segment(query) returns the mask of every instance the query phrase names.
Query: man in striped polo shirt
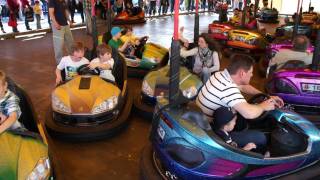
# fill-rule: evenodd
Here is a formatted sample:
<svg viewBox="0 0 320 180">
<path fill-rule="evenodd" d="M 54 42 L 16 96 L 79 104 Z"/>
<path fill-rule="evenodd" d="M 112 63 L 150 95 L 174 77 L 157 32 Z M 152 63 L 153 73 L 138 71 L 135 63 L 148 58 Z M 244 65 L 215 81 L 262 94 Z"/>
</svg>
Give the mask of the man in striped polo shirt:
<svg viewBox="0 0 320 180">
<path fill-rule="evenodd" d="M 203 113 L 207 116 L 209 120 L 213 120 L 213 124 L 215 119 L 212 119 L 214 111 L 220 107 L 231 107 L 235 111 L 242 115 L 246 119 L 254 119 L 260 116 L 263 112 L 273 110 L 276 106 L 283 107 L 283 101 L 279 97 L 275 96 L 259 104 L 248 104 L 241 92 L 251 95 L 257 94 L 261 92 L 249 84 L 251 78 L 253 74 L 253 60 L 249 57 L 245 55 L 235 55 L 231 58 L 231 62 L 225 70 L 213 74 L 201 89 L 196 100 L 197 105 L 202 109 Z M 248 130 L 249 131 L 233 132 L 229 135 L 238 143 L 242 145 L 252 142 L 258 145 L 267 143 L 264 134 L 260 132 Z M 238 118 L 237 123 L 239 131 L 239 124 L 243 126 L 243 122 L 241 122 L 241 118 Z"/>
</svg>

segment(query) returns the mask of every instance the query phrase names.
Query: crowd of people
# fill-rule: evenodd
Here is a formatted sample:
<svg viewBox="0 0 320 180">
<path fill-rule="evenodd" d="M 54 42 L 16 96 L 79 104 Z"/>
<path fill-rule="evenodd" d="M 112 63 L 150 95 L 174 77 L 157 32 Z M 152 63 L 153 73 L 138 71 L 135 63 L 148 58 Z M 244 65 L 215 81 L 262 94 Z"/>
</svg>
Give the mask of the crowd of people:
<svg viewBox="0 0 320 180">
<path fill-rule="evenodd" d="M 19 20 L 23 20 L 25 25 L 26 30 L 32 30 L 29 23 L 35 22 L 36 26 L 36 29 L 42 29 L 41 20 L 47 18 L 47 22 L 51 27 L 51 21 L 50 16 L 48 13 L 49 5 L 49 1 L 43 0 L 34 0 L 30 1 L 26 0 L 22 0 L 18 3 L 15 1 L 9 1 L 6 6 L 0 4 L 0 26 L 2 34 L 6 32 L 3 26 L 3 17 L 8 17 L 8 26 L 12 27 L 12 32 L 19 32 L 18 23 Z M 125 10 L 130 15 L 138 14 L 143 8 L 147 15 L 160 15 L 169 13 L 173 13 L 174 7 L 174 0 L 143 0 L 139 1 L 138 6 L 134 6 L 133 1 L 115 0 L 110 1 L 111 8 L 114 14 L 117 14 Z M 86 18 L 91 16 L 92 5 L 90 0 L 66 0 L 66 6 L 71 18 L 72 23 L 75 23 L 75 13 L 79 13 L 82 21 L 76 23 L 82 23 L 86 22 L 88 33 L 91 34 L 90 28 L 91 24 L 91 18 Z M 241 9 L 242 0 L 226 0 L 228 1 L 220 0 L 200 0 L 199 4 L 199 8 L 203 10 L 213 11 L 219 3 L 225 3 L 234 8 Z M 94 6 L 97 15 L 106 20 L 107 4 L 107 0 L 96 0 Z M 180 10 L 195 11 L 195 0 L 180 0 Z"/>
</svg>

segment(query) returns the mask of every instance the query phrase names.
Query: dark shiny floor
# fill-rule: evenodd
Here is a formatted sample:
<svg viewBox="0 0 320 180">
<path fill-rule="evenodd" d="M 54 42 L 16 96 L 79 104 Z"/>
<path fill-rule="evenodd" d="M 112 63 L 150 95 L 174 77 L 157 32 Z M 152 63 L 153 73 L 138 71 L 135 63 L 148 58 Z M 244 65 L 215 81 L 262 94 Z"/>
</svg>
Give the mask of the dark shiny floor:
<svg viewBox="0 0 320 180">
<path fill-rule="evenodd" d="M 139 179 L 139 161 L 141 150 L 148 140 L 150 122 L 140 118 L 132 111 L 130 118 L 130 125 L 118 136 L 100 141 L 87 143 L 69 143 L 56 140 L 49 137 L 49 146 L 57 179 Z M 52 41 L 52 34 L 48 33 L 42 38 L 27 41 L 23 38 L 3 41 L 0 41 L 0 69 L 4 70 L 7 74 L 26 89 L 32 100 L 39 120 L 43 122 L 50 103 L 50 94 L 54 87 L 55 78 L 54 71 L 56 67 L 54 57 Z M 145 25 L 136 26 L 134 30 L 138 36 L 146 35 L 150 36 L 150 41 L 158 43 L 168 47 L 170 46 L 173 29 L 173 17 L 168 16 L 157 19 L 149 19 Z M 193 15 L 180 16 L 180 25 L 185 27 L 185 36 L 192 42 L 194 17 Z M 83 42 L 90 48 L 92 43 L 90 36 L 88 37 L 83 29 L 73 31 L 74 39 Z M 207 25 L 218 17 L 208 14 L 202 14 L 200 17 L 200 32 L 207 32 Z M 137 79 L 130 79 L 129 82 L 130 89 L 137 91 L 141 86 L 141 80 Z M 256 87 L 263 88 L 262 78 L 255 72 L 255 76 L 252 82 Z M 220 61 L 223 67 L 229 60 L 225 58 Z M 105 27 L 102 23 L 100 31 Z M 266 30 L 273 31 L 270 27 Z"/>
</svg>

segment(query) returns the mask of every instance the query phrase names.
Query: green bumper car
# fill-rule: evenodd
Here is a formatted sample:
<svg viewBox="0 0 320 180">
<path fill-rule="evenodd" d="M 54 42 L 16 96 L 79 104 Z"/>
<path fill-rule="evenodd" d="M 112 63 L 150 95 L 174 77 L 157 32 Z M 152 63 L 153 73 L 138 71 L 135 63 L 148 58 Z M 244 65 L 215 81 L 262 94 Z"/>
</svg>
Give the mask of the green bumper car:
<svg viewBox="0 0 320 180">
<path fill-rule="evenodd" d="M 169 96 L 168 92 L 169 88 L 169 72 L 170 66 L 166 66 L 155 71 L 153 71 L 147 74 L 144 78 L 141 92 L 137 92 L 138 95 L 134 97 L 134 106 L 139 115 L 143 116 L 146 119 L 152 119 L 154 108 L 157 101 L 157 97 L 160 96 L 168 97 Z M 192 99 L 196 97 L 200 88 L 201 88 L 203 84 L 200 78 L 196 75 L 192 73 L 185 67 L 180 67 L 180 89 L 183 95 L 188 99 Z"/>
</svg>

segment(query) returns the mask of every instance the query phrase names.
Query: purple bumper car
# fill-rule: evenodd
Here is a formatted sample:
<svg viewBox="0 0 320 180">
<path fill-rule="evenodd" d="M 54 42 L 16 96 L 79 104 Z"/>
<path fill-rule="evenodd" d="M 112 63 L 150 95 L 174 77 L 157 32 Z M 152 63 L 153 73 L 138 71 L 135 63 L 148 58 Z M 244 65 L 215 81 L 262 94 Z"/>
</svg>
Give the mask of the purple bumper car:
<svg viewBox="0 0 320 180">
<path fill-rule="evenodd" d="M 296 111 L 303 112 L 319 112 L 320 102 L 320 70 L 312 70 L 309 68 L 302 68 L 303 62 L 302 64 L 301 60 L 300 68 L 294 69 L 281 69 L 275 72 L 268 82 L 266 88 L 267 92 L 272 95 L 276 95 L 282 98 L 289 108 Z M 290 64 L 290 62 L 286 64 Z"/>
<path fill-rule="evenodd" d="M 272 75 L 271 71 L 273 71 L 278 68 L 276 67 L 269 67 L 269 63 L 271 60 L 276 54 L 278 52 L 282 49 L 292 49 L 293 47 L 293 45 L 291 41 L 287 40 L 285 41 L 279 42 L 270 44 L 267 48 L 267 50 L 265 56 L 263 56 L 259 62 L 259 73 L 263 76 L 268 77 L 271 73 Z M 311 53 L 313 53 L 314 49 L 314 46 L 310 45 L 307 51 Z"/>
</svg>

